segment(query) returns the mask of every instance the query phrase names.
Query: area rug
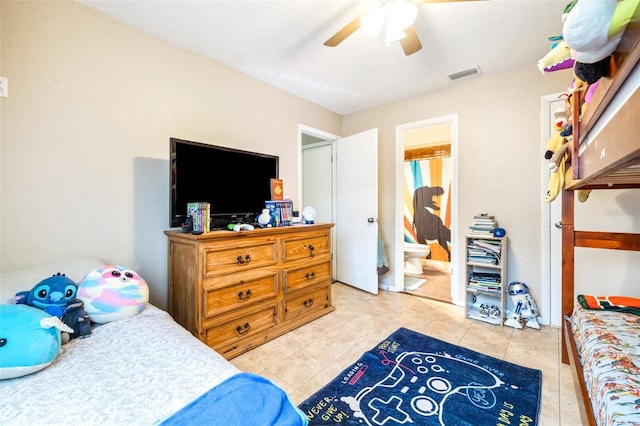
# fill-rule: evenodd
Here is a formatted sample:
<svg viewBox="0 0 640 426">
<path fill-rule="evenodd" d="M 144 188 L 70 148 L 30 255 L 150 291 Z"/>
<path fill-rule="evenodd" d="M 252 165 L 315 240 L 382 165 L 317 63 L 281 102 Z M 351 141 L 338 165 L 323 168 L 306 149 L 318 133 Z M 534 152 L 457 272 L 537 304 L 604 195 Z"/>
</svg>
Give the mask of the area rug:
<svg viewBox="0 0 640 426">
<path fill-rule="evenodd" d="M 309 418 L 310 425 L 439 425 L 471 426 L 486 425 L 538 425 L 542 379 L 542 371 L 520 366 L 421 334 L 405 328 L 400 328 L 346 369 L 328 384 L 298 406 Z"/>
<path fill-rule="evenodd" d="M 404 290 L 407 291 L 413 291 L 417 290 L 423 284 L 427 281 L 424 279 L 407 276 L 405 276 L 404 279 Z"/>
</svg>

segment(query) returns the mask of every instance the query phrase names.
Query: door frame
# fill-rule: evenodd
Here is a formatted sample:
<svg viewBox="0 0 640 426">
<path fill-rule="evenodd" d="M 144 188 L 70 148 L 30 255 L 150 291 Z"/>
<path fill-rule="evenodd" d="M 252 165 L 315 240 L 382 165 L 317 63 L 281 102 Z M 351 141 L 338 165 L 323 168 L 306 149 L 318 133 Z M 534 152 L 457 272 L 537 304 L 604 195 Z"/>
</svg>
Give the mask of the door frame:
<svg viewBox="0 0 640 426">
<path fill-rule="evenodd" d="M 457 271 L 463 271 L 463 265 L 459 264 L 464 257 L 457 254 L 464 245 L 458 242 L 458 197 L 459 193 L 458 186 L 458 113 L 444 116 L 428 119 L 397 125 L 395 135 L 395 190 L 394 253 L 393 282 L 384 282 L 381 287 L 394 291 L 402 291 L 404 286 L 404 252 L 403 248 L 404 234 L 404 202 L 403 198 L 404 184 L 404 135 L 406 131 L 445 124 L 450 124 L 450 133 L 452 168 L 452 210 L 451 214 L 452 222 L 451 237 L 452 241 L 451 264 L 451 299 L 454 304 L 464 306 L 461 289 L 464 285 L 462 274 Z"/>
<path fill-rule="evenodd" d="M 306 149 L 303 145 L 303 136 L 306 135 L 316 138 L 320 141 L 312 145 L 315 146 L 322 143 L 331 144 L 332 148 L 332 152 L 335 160 L 335 147 L 336 141 L 342 137 L 330 133 L 319 130 L 303 124 L 298 124 L 298 167 L 297 171 L 298 181 L 298 191 L 297 198 L 300 204 L 299 209 L 305 208 L 301 204 L 303 201 L 303 149 Z M 332 174 L 331 178 L 332 186 L 332 200 L 331 215 L 334 222 L 336 217 L 336 172 L 335 161 L 332 161 Z M 336 253 L 336 249 L 335 226 L 330 230 L 331 238 L 332 253 Z M 337 263 L 332 261 L 332 278 L 335 280 Z"/>
<path fill-rule="evenodd" d="M 561 264 L 562 260 L 561 251 L 561 244 L 552 241 L 552 232 L 561 233 L 560 229 L 555 229 L 552 222 L 561 221 L 561 199 L 563 195 L 559 194 L 557 199 L 549 203 L 541 201 L 541 219 L 540 230 L 541 246 L 540 260 L 541 270 L 540 274 L 541 280 L 541 298 L 543 302 L 540 305 L 540 324 L 549 325 L 560 328 L 562 322 L 561 313 Z M 544 161 L 543 154 L 550 135 L 551 124 L 551 104 L 560 100 L 563 92 L 541 96 L 541 161 L 541 199 L 543 199 L 548 187 L 549 173 L 548 161 Z"/>
</svg>

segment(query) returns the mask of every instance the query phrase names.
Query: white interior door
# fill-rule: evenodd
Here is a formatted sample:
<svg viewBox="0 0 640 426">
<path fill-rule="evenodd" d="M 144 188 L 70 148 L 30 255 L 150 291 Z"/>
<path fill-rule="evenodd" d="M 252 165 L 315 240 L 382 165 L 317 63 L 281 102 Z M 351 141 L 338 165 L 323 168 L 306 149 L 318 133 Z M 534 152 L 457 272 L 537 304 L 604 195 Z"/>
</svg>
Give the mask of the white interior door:
<svg viewBox="0 0 640 426">
<path fill-rule="evenodd" d="M 541 247 L 542 251 L 541 264 L 542 269 L 541 273 L 542 281 L 541 290 L 540 319 L 541 323 L 561 327 L 561 272 L 562 257 L 561 228 L 557 227 L 562 218 L 562 196 L 561 194 L 551 203 L 542 202 L 542 230 Z M 548 163 L 543 156 L 547 141 L 555 131 L 553 127 L 556 111 L 563 108 L 564 100 L 557 94 L 542 97 L 543 114 L 542 127 L 542 147 L 540 151 L 540 157 L 542 165 L 543 187 L 540 195 L 542 199 L 547 188 L 550 174 Z"/>
<path fill-rule="evenodd" d="M 336 145 L 336 223 L 335 227 L 336 245 L 336 254 L 334 258 L 336 265 L 336 280 L 374 294 L 378 293 L 377 259 L 378 223 L 378 129 L 372 129 L 364 132 L 337 140 Z"/>
</svg>

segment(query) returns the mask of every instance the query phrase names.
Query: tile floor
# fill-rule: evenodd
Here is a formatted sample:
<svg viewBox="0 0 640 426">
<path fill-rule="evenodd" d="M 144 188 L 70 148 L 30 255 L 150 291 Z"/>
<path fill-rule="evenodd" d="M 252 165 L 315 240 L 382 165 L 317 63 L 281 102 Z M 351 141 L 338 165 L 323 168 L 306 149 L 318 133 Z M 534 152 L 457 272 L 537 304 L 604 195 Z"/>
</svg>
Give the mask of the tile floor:
<svg viewBox="0 0 640 426">
<path fill-rule="evenodd" d="M 238 368 L 267 377 L 287 391 L 294 403 L 299 404 L 327 383 L 381 340 L 401 326 L 439 339 L 518 364 L 543 371 L 542 401 L 540 426 L 577 426 L 581 424 L 570 367 L 561 363 L 559 356 L 560 329 L 543 326 L 541 330 L 529 329 L 518 330 L 508 327 L 499 327 L 465 318 L 463 307 L 400 293 L 382 291 L 376 296 L 336 282 L 332 288 L 335 311 L 231 360 Z"/>
<path fill-rule="evenodd" d="M 452 303 L 451 294 L 451 275 L 446 272 L 434 271 L 425 269 L 424 274 L 418 275 L 411 275 L 412 277 L 421 278 L 427 281 L 415 290 L 404 290 L 405 293 L 420 297 L 424 297 L 449 303 Z"/>
</svg>

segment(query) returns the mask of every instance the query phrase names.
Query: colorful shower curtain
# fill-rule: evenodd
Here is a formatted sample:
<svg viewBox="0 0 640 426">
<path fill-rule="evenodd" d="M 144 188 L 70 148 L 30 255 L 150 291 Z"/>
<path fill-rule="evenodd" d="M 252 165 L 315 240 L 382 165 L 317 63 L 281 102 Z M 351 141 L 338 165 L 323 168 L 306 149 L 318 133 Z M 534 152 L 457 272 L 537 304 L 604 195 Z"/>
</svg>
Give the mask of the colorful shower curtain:
<svg viewBox="0 0 640 426">
<path fill-rule="evenodd" d="M 405 162 L 404 169 L 404 231 L 405 241 L 430 245 L 431 250 L 430 259 L 435 260 L 450 261 L 451 227 L 451 189 L 452 163 L 450 157 L 417 160 Z"/>
</svg>

